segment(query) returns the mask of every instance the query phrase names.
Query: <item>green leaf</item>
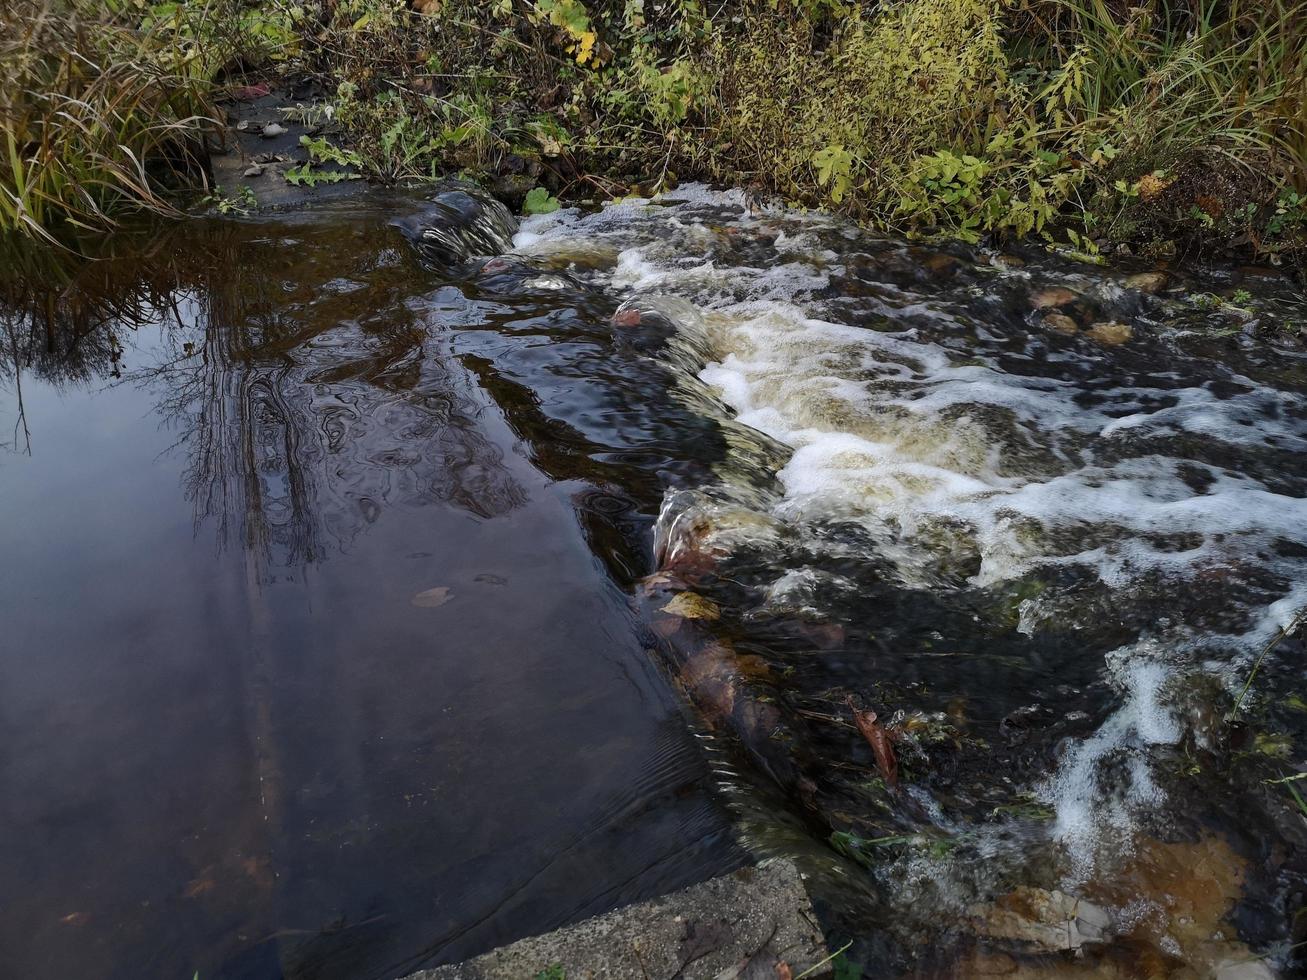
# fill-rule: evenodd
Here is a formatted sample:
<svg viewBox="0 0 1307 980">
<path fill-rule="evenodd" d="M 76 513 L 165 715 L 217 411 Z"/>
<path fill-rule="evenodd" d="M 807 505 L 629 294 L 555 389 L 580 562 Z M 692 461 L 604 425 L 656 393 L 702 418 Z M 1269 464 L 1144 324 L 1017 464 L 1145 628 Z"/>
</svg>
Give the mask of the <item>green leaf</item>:
<svg viewBox="0 0 1307 980">
<path fill-rule="evenodd" d="M 523 206 L 523 214 L 528 215 L 543 214 L 550 213 L 559 209 L 560 203 L 557 198 L 549 194 L 548 190 L 543 187 L 536 187 L 527 193 Z"/>
</svg>

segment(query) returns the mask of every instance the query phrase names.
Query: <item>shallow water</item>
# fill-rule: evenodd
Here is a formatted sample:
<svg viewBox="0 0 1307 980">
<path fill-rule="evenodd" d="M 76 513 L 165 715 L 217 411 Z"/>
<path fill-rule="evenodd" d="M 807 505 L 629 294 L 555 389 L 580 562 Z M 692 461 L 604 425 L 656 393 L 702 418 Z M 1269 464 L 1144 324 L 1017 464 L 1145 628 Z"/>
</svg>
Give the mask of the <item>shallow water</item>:
<svg viewBox="0 0 1307 980">
<path fill-rule="evenodd" d="M 1258 961 L 1292 975 L 1304 881 L 1304 825 L 1280 777 L 1298 771 L 1307 727 L 1295 617 L 1307 601 L 1307 357 L 1273 343 L 1274 324 L 1302 317 L 1301 297 L 1259 270 L 1178 272 L 1152 282 L 1039 254 L 906 246 L 823 217 L 760 209 L 739 195 L 688 188 L 663 199 L 527 219 L 507 260 L 454 262 L 444 237 L 421 258 L 387 222 L 421 210 L 413 200 L 382 198 L 302 217 L 185 226 L 61 280 L 37 268 L 11 292 L 1 418 L 15 443 L 0 463 L 3 791 L 7 810 L 0 941 L 22 976 L 394 976 L 721 872 L 752 854 L 798 857 L 832 936 L 872 976 L 1079 970 L 1086 975 L 1215 975 L 1225 963 Z M 1070 893 L 1105 910 L 1111 934 L 1072 961 L 995 923 L 1020 889 Z M 876 712 L 895 773 L 856 726 L 850 705 Z M 1205 294 L 1252 294 L 1217 306 Z"/>
</svg>

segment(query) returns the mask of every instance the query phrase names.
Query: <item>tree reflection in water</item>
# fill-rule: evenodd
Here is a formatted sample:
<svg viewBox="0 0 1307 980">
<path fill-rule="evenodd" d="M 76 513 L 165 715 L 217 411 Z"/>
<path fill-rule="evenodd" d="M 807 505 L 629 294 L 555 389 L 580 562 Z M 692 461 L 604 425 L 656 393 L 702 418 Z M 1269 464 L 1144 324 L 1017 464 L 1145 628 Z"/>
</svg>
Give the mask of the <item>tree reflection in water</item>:
<svg viewBox="0 0 1307 980">
<path fill-rule="evenodd" d="M 188 456 L 183 490 L 193 504 L 197 532 L 211 523 L 221 548 L 238 540 L 265 569 L 302 567 L 348 547 L 388 506 L 444 503 L 485 519 L 503 514 L 524 502 L 525 493 L 503 465 L 502 450 L 484 436 L 476 419 L 481 406 L 462 367 L 449 358 L 437 321 L 464 306 L 454 291 L 435 310 L 414 299 L 413 270 L 379 222 L 374 226 L 300 226 L 214 223 L 173 226 L 151 240 L 119 239 L 116 252 L 88 260 L 29 250 L 0 285 L 6 348 L 0 355 L 0 378 L 19 391 L 24 373 L 59 385 L 133 383 L 157 393 L 159 415 L 177 434 L 175 448 Z M 22 437 L 28 424 L 20 414 L 15 429 Z"/>
<path fill-rule="evenodd" d="M 24 380 L 59 389 L 131 386 L 149 393 L 162 424 L 175 435 L 165 453 L 183 455 L 181 489 L 191 504 L 196 537 L 212 534 L 219 552 L 242 549 L 244 572 L 238 592 L 249 621 L 231 650 L 243 736 L 238 784 L 256 787 L 254 807 L 236 805 L 211 852 L 197 846 L 194 878 L 183 895 L 222 906 L 234 926 L 207 955 L 217 962 L 267 943 L 294 959 L 300 946 L 310 950 L 317 929 L 286 931 L 277 907 L 285 899 L 275 879 L 300 830 L 296 809 L 313 810 L 286 736 L 295 724 L 278 689 L 288 672 L 274 634 L 277 612 L 266 586 L 303 577 L 307 568 L 349 548 L 388 508 L 445 505 L 480 519 L 502 516 L 527 502 L 527 494 L 478 420 L 486 400 L 447 347 L 442 319 L 466 316 L 469 308 L 457 289 L 424 299 L 419 274 L 380 221 L 253 224 L 197 222 L 158 229 L 149 237 L 117 236 L 89 259 L 26 248 L 0 272 L 0 384 L 17 395 L 13 450 L 41 454 L 41 420 L 28 418 L 21 397 Z"/>
</svg>

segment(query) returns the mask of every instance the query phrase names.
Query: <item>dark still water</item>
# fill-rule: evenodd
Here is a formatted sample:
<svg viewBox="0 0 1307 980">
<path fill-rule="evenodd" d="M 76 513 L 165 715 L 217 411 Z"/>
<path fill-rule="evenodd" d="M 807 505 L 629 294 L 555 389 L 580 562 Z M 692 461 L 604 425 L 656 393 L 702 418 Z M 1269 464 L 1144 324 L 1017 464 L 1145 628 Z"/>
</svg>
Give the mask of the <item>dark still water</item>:
<svg viewBox="0 0 1307 980">
<path fill-rule="evenodd" d="M 557 303 L 486 301 L 422 272 L 386 220 L 394 211 L 365 209 L 297 222 L 190 224 L 60 282 L 63 266 L 35 268 L 5 320 L 0 428 L 18 444 L 0 455 L 0 967 L 3 977 L 392 977 L 723 872 L 741 861 L 678 703 L 654 669 L 612 570 L 638 559 L 620 543 L 638 540 L 654 509 L 604 489 L 604 461 L 540 472 L 521 420 L 535 415 L 531 397 L 494 375 L 494 357 L 539 365 L 597 346 Z"/>
<path fill-rule="evenodd" d="M 387 979 L 778 854 L 798 862 L 844 976 L 1224 980 L 1302 976 L 1307 954 L 1307 647 L 1307 365 L 1303 295 L 1273 270 L 1088 266 L 1046 252 L 887 241 L 832 217 L 761 207 L 741 194 L 688 187 L 661 197 L 514 220 L 463 192 L 373 199 L 301 216 L 180 225 L 106 243 L 120 253 L 78 267 L 27 251 L 6 274 L 0 350 L 0 697 L 0 973 L 22 977 Z"/>
</svg>

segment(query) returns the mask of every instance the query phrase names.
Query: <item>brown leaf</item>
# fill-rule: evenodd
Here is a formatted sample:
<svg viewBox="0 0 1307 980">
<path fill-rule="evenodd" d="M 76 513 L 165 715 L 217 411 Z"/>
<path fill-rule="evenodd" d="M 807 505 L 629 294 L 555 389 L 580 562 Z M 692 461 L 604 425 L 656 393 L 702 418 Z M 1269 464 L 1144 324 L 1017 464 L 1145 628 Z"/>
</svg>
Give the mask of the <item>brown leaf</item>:
<svg viewBox="0 0 1307 980">
<path fill-rule="evenodd" d="M 194 879 L 188 883 L 183 893 L 186 898 L 190 899 L 199 897 L 214 890 L 217 885 L 207 873 L 204 876 Z"/>
<path fill-rule="evenodd" d="M 259 98 L 265 97 L 270 94 L 270 86 L 266 83 L 256 83 L 258 84 L 237 87 L 231 90 L 232 98 L 239 101 L 253 101 Z"/>
<path fill-rule="evenodd" d="M 453 598 L 452 592 L 449 587 L 442 586 L 429 589 L 414 595 L 411 600 L 412 605 L 423 608 L 435 608 L 443 605 Z"/>
<path fill-rule="evenodd" d="M 664 639 L 668 639 L 676 634 L 685 622 L 684 617 L 674 616 L 662 616 L 654 618 L 651 622 L 652 628 L 657 635 Z"/>
<path fill-rule="evenodd" d="M 859 710 L 850 694 L 846 700 L 850 708 L 856 726 L 873 751 L 879 771 L 889 787 L 897 785 L 898 777 L 897 763 L 889 735 L 883 726 L 879 723 L 875 712 Z"/>
<path fill-rule="evenodd" d="M 716 603 L 696 593 L 687 591 L 676 594 L 660 611 L 673 615 L 691 619 L 714 620 L 720 618 L 720 609 Z"/>
</svg>

